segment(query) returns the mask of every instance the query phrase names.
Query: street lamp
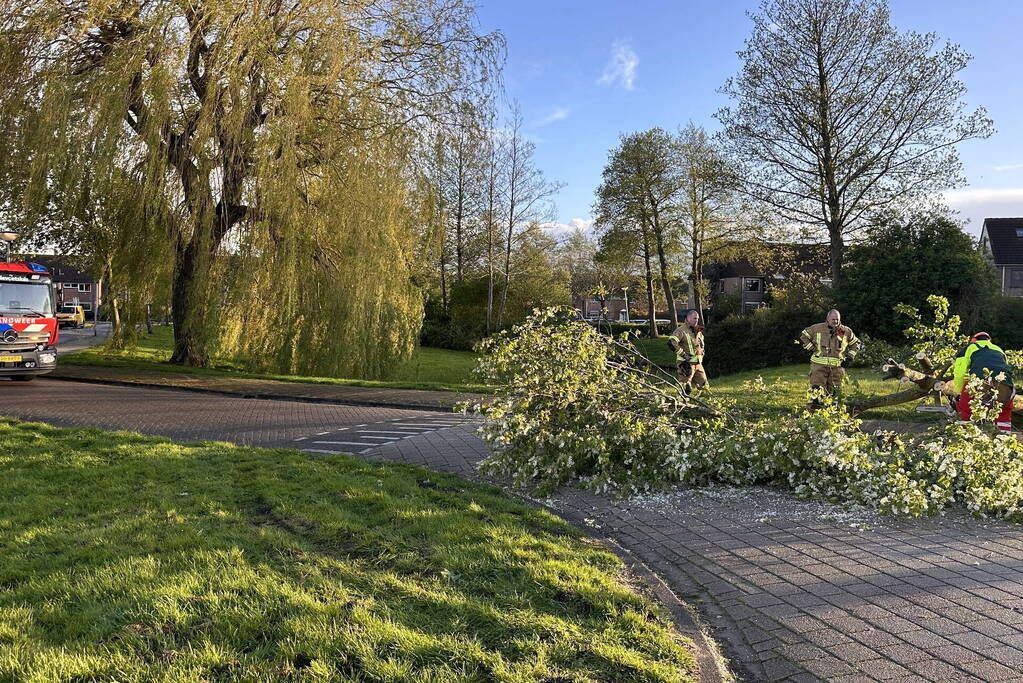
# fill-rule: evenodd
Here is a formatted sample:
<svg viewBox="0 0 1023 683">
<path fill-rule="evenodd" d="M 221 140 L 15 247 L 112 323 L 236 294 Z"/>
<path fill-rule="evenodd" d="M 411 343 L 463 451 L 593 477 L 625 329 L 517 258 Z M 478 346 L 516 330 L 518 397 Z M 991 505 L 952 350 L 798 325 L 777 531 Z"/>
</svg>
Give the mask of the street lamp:
<svg viewBox="0 0 1023 683">
<path fill-rule="evenodd" d="M 5 249 L 5 262 L 10 262 L 10 255 L 11 243 L 18 238 L 18 233 L 12 232 L 0 232 L 0 240 L 4 241 Z"/>
<path fill-rule="evenodd" d="M 623 285 L 622 290 L 624 295 L 625 301 L 625 321 L 626 323 L 630 322 L 629 308 L 628 295 L 627 293 L 628 287 Z"/>
</svg>

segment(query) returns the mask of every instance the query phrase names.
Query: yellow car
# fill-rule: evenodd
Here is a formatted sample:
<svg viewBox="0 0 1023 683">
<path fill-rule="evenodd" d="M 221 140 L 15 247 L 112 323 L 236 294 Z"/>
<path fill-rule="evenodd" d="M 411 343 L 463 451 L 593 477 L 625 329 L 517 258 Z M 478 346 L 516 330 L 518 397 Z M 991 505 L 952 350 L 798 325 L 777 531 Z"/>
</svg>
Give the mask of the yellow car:
<svg viewBox="0 0 1023 683">
<path fill-rule="evenodd" d="M 76 328 L 84 327 L 85 319 L 85 315 L 84 308 L 79 305 L 66 304 L 56 314 L 58 325 L 62 326 L 69 325 Z"/>
</svg>

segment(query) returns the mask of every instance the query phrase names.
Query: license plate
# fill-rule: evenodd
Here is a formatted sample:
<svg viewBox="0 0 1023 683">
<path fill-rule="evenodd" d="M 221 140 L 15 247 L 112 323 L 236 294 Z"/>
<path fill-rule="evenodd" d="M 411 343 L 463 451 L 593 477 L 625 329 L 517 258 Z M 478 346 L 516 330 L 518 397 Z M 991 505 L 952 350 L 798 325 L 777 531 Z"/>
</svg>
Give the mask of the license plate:
<svg viewBox="0 0 1023 683">
<path fill-rule="evenodd" d="M 21 362 L 24 358 L 20 355 L 0 355 L 0 362 L 6 362 L 4 363 L 15 362 Z"/>
</svg>

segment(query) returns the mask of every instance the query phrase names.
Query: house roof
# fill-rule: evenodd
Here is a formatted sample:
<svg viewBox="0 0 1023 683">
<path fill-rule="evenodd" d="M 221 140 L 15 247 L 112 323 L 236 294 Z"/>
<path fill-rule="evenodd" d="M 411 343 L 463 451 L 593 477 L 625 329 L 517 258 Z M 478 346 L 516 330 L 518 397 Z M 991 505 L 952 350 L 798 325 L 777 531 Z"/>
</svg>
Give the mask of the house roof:
<svg viewBox="0 0 1023 683">
<path fill-rule="evenodd" d="M 830 272 L 830 263 L 826 246 L 813 244 L 785 243 L 751 244 L 749 251 L 759 255 L 755 257 L 741 257 L 734 260 L 708 264 L 704 269 L 704 276 L 710 280 L 737 277 L 766 277 L 796 273 L 812 274 L 824 277 Z"/>
<path fill-rule="evenodd" d="M 1011 264 L 1023 264 L 1023 216 L 1014 218 L 986 218 L 983 225 L 982 235 L 986 235 L 993 259 L 996 265 Z"/>
<path fill-rule="evenodd" d="M 95 277 L 75 267 L 73 257 L 54 255 L 36 255 L 24 257 L 28 260 L 43 265 L 50 271 L 52 279 L 56 283 L 96 283 L 97 281 Z"/>
</svg>

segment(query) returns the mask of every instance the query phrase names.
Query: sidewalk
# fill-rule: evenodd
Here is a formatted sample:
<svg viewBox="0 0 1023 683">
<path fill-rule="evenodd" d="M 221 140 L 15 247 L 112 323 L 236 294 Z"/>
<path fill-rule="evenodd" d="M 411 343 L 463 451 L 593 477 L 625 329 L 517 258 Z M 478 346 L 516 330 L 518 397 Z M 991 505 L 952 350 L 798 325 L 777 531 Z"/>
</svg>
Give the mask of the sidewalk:
<svg viewBox="0 0 1023 683">
<path fill-rule="evenodd" d="M 47 377 L 60 380 L 132 386 L 160 387 L 242 397 L 313 402 L 375 407 L 383 407 L 452 412 L 458 403 L 479 398 L 479 394 L 449 392 L 304 383 L 262 379 L 241 378 L 111 367 L 62 365 Z"/>
</svg>

